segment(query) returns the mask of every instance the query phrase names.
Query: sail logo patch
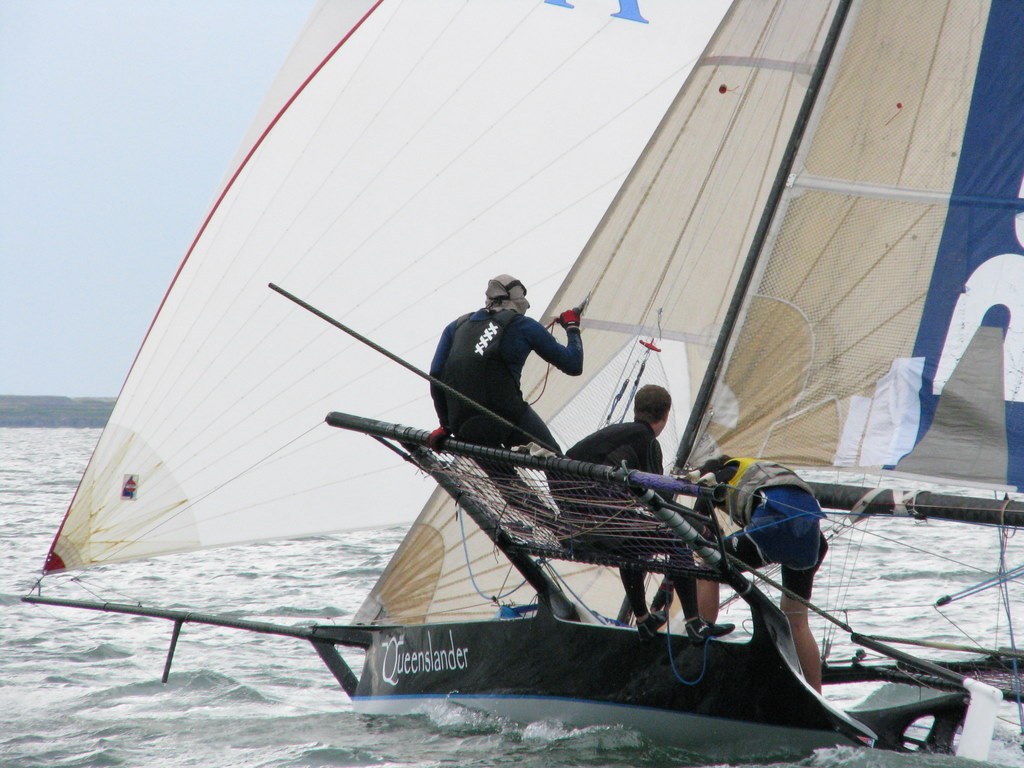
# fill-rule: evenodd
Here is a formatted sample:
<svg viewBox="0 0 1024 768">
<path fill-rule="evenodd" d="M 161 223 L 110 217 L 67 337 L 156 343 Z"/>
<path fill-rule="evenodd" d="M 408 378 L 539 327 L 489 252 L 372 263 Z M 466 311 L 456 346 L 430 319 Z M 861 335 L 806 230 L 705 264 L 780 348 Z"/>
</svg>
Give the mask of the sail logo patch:
<svg viewBox="0 0 1024 768">
<path fill-rule="evenodd" d="M 129 475 L 125 475 L 123 480 L 121 494 L 121 499 L 132 500 L 137 499 L 139 476 L 136 474 L 131 474 Z"/>
<path fill-rule="evenodd" d="M 646 24 L 649 23 L 641 14 L 639 8 L 639 0 L 619 0 L 619 12 L 611 14 L 612 17 Z M 545 0 L 546 4 L 564 8 L 572 9 L 576 6 L 566 0 Z"/>
<path fill-rule="evenodd" d="M 991 4 L 947 214 L 912 356 L 923 361 L 917 446 L 895 466 L 901 470 L 920 473 L 937 469 L 948 476 L 957 476 L 957 464 L 967 466 L 971 479 L 1024 487 L 1024 323 L 1024 142 L 1022 138 L 1021 105 L 1024 101 L 1024 54 L 1019 42 L 1024 34 L 1024 5 L 1008 0 L 994 0 Z"/>
<path fill-rule="evenodd" d="M 431 633 L 427 632 L 427 648 L 417 650 L 408 647 L 404 636 L 392 636 L 382 645 L 381 666 L 381 678 L 392 686 L 397 686 L 403 676 L 437 672 L 468 670 L 468 648 L 462 646 L 456 647 L 453 634 L 449 629 L 447 646 L 433 646 Z"/>
<path fill-rule="evenodd" d="M 479 338 L 478 342 L 474 348 L 475 353 L 482 356 L 484 355 L 490 343 L 499 333 L 500 329 L 495 323 L 490 322 Z"/>
</svg>

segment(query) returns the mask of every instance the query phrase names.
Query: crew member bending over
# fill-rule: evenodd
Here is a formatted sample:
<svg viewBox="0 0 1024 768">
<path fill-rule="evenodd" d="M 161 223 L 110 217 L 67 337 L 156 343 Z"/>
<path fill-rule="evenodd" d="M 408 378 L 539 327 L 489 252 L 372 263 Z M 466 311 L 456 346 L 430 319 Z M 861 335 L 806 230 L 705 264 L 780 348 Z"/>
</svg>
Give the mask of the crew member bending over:
<svg viewBox="0 0 1024 768">
<path fill-rule="evenodd" d="M 726 551 L 754 569 L 770 563 L 782 564 L 782 586 L 797 597 L 783 594 L 779 605 L 789 621 L 804 677 L 815 690 L 821 692 L 821 666 L 820 651 L 808 624 L 808 608 L 804 601 L 810 601 L 814 578 L 828 550 L 828 544 L 820 529 L 820 520 L 825 516 L 810 488 L 791 470 L 777 463 L 748 458 L 721 456 L 706 463 L 699 469 L 702 475 L 713 471 L 717 482 L 730 484 L 725 511 L 738 532 L 725 538 Z M 717 582 L 701 580 L 698 586 L 700 613 L 707 621 L 715 622 L 719 609 L 719 586 Z M 709 502 L 698 500 L 696 509 L 710 515 Z"/>
</svg>

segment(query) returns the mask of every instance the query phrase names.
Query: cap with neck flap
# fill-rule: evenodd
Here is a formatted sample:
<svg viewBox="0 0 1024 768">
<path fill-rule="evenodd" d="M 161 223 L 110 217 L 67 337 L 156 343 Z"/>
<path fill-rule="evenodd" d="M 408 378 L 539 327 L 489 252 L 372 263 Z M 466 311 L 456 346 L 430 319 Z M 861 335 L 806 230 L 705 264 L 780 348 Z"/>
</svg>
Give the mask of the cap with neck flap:
<svg viewBox="0 0 1024 768">
<path fill-rule="evenodd" d="M 490 280 L 485 293 L 486 299 L 485 308 L 491 311 L 496 311 L 504 309 L 511 309 L 523 315 L 530 307 L 529 301 L 525 298 L 527 293 L 526 287 L 517 279 L 505 273 Z"/>
</svg>

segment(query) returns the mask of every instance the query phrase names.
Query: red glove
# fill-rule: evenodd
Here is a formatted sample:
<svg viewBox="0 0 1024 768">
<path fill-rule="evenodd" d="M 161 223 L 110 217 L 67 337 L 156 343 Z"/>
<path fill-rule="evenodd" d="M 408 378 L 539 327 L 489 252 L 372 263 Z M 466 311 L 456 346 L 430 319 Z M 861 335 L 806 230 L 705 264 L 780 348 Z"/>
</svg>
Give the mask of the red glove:
<svg viewBox="0 0 1024 768">
<path fill-rule="evenodd" d="M 427 446 L 434 451 L 439 451 L 441 450 L 446 439 L 451 436 L 451 432 L 445 426 L 441 426 L 432 431 L 427 440 Z"/>
<path fill-rule="evenodd" d="M 579 312 L 575 309 L 570 309 L 562 312 L 557 319 L 557 322 L 566 330 L 574 329 L 579 329 L 580 321 L 580 317 Z"/>
</svg>

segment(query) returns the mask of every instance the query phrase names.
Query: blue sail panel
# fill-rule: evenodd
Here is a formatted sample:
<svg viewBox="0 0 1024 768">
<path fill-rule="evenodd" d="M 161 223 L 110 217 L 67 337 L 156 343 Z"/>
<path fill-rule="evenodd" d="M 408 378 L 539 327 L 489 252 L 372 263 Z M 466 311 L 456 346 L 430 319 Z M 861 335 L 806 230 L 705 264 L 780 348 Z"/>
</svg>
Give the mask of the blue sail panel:
<svg viewBox="0 0 1024 768">
<path fill-rule="evenodd" d="M 1016 216 L 1024 207 L 1021 197 L 1024 161 L 1024 4 L 1011 0 L 994 1 L 985 31 L 963 142 L 948 211 L 913 353 L 924 361 L 920 425 L 915 448 L 896 465 L 898 469 L 956 476 L 955 463 L 972 462 L 972 479 L 1024 487 L 1024 223 Z"/>
<path fill-rule="evenodd" d="M 761 456 L 795 467 L 832 467 L 857 473 L 893 468 L 931 481 L 1024 487 L 1024 310 L 1024 229 L 1022 111 L 1024 88 L 1024 2 L 1001 0 L 992 3 L 864 0 L 852 13 L 815 103 L 807 131 L 793 151 L 793 165 L 781 169 L 784 182 L 778 205 L 757 213 L 771 218 L 764 243 L 751 248 L 751 285 L 741 288 L 735 327 L 725 325 L 724 359 L 705 413 L 706 428 L 688 457 L 692 463 L 706 453 Z"/>
</svg>

